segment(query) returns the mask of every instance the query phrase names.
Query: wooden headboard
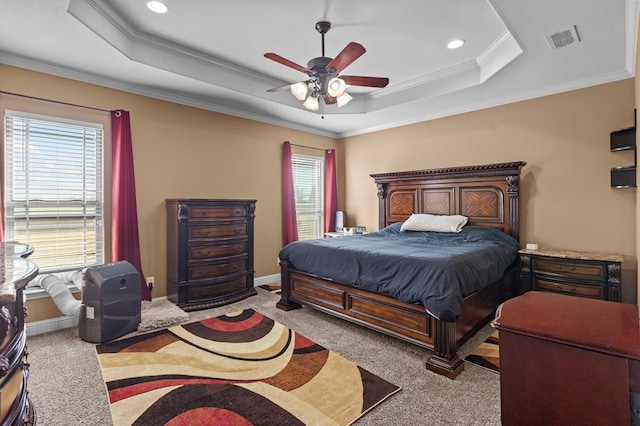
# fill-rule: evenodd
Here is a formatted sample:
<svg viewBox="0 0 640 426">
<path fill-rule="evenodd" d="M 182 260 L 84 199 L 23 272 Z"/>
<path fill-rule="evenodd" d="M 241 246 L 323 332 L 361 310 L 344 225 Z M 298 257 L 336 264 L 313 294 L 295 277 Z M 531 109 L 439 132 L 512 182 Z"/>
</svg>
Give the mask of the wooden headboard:
<svg viewBox="0 0 640 426">
<path fill-rule="evenodd" d="M 527 162 L 516 162 L 460 167 L 374 174 L 370 175 L 377 185 L 379 202 L 379 225 L 380 229 L 392 223 L 404 221 L 413 213 L 425 213 L 443 215 L 459 214 L 469 217 L 468 225 L 492 226 L 498 228 L 519 240 L 519 186 L 520 170 Z"/>
</svg>

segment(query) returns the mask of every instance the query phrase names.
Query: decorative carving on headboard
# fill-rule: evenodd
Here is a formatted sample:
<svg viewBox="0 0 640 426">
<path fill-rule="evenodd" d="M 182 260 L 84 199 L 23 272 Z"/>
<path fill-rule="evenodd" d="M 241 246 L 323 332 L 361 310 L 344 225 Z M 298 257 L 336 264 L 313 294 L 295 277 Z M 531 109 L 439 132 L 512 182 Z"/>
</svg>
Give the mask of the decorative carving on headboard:
<svg viewBox="0 0 640 426">
<path fill-rule="evenodd" d="M 517 194 L 519 191 L 519 179 L 518 175 L 507 175 L 506 178 L 507 183 L 508 187 L 508 192 L 510 196 L 513 196 L 513 194 Z"/>
<path fill-rule="evenodd" d="M 455 167 L 435 169 L 418 170 L 410 171 L 375 174 L 369 175 L 377 181 L 375 182 L 390 181 L 399 181 L 411 177 L 420 177 L 424 179 L 441 179 L 444 177 L 456 178 L 509 175 L 513 175 L 513 170 L 519 170 L 527 163 L 522 161 L 507 163 L 499 163 L 483 165 Z"/>
<path fill-rule="evenodd" d="M 526 162 L 516 162 L 422 170 L 376 174 L 370 174 L 376 184 L 379 201 L 379 228 L 381 229 L 391 223 L 406 220 L 411 213 L 452 214 L 463 214 L 469 216 L 469 224 L 497 227 L 519 240 L 519 181 L 520 171 Z"/>
</svg>

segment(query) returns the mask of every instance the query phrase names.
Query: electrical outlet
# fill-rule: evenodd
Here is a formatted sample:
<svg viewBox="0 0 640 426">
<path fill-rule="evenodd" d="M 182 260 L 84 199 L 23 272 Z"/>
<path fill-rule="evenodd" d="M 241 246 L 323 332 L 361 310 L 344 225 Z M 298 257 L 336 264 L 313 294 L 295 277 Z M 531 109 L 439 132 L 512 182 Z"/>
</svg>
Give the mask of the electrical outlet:
<svg viewBox="0 0 640 426">
<path fill-rule="evenodd" d="M 148 286 L 153 287 L 154 285 L 154 277 L 152 276 L 146 278 L 146 282 Z"/>
</svg>

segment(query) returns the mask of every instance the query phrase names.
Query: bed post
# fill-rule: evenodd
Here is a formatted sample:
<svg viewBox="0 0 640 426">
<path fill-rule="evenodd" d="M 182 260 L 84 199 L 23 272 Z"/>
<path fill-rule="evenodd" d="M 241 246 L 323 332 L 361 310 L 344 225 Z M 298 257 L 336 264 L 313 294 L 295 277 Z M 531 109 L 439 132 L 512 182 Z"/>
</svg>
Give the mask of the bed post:
<svg viewBox="0 0 640 426">
<path fill-rule="evenodd" d="M 276 305 L 276 307 L 282 310 L 287 311 L 300 308 L 301 306 L 300 304 L 289 300 L 290 294 L 290 285 L 289 278 L 286 261 L 280 261 L 281 271 L 281 297 L 280 301 Z"/>
<path fill-rule="evenodd" d="M 509 223 L 510 235 L 519 241 L 519 175 L 521 166 L 519 166 L 515 174 L 506 176 L 507 189 L 509 200 L 509 210 L 510 214 L 509 219 Z"/>
<path fill-rule="evenodd" d="M 453 379 L 463 371 L 464 367 L 464 363 L 458 356 L 456 346 L 456 322 L 446 322 L 435 319 L 434 336 L 434 350 L 430 357 L 426 360 L 426 368 L 431 371 L 435 372 L 451 379 Z"/>
<path fill-rule="evenodd" d="M 379 202 L 379 222 L 378 229 L 380 230 L 384 228 L 384 227 L 388 225 L 386 222 L 387 218 L 386 209 L 385 190 L 385 186 L 381 183 L 376 183 L 377 191 L 377 195 Z"/>
</svg>

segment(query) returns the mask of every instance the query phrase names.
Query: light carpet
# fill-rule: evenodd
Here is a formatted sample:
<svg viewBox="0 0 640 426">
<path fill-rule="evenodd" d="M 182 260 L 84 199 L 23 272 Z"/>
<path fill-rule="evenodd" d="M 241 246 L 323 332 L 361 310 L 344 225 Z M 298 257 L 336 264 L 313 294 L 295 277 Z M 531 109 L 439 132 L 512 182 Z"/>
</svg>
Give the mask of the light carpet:
<svg viewBox="0 0 640 426">
<path fill-rule="evenodd" d="M 349 425 L 401 388 L 373 374 L 334 352 L 328 350 L 298 333 L 252 309 L 246 309 L 228 314 L 96 346 L 98 359 L 107 388 L 114 425 L 149 424 L 191 425 L 196 424 L 271 425 Z"/>
<path fill-rule="evenodd" d="M 151 301 L 142 301 L 141 310 L 141 322 L 138 327 L 138 332 L 144 332 L 168 327 L 174 325 L 182 324 L 190 320 L 188 313 L 179 308 L 176 304 L 166 299 L 159 299 Z"/>
</svg>

